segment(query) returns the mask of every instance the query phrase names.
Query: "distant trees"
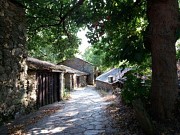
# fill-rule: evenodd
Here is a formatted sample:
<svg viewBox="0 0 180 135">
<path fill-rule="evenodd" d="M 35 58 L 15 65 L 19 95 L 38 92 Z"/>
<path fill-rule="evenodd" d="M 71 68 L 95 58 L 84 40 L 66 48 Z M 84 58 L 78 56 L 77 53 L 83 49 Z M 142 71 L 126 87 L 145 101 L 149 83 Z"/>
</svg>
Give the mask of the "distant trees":
<svg viewBox="0 0 180 135">
<path fill-rule="evenodd" d="M 96 49 L 91 46 L 89 47 L 85 50 L 85 51 L 83 55 L 83 59 L 84 59 L 89 62 L 93 64 L 97 69 L 98 67 L 98 70 L 103 71 L 107 69 L 109 67 L 104 65 L 108 64 L 104 61 L 104 55 L 106 54 L 102 53 L 99 53 L 99 50 Z"/>
</svg>

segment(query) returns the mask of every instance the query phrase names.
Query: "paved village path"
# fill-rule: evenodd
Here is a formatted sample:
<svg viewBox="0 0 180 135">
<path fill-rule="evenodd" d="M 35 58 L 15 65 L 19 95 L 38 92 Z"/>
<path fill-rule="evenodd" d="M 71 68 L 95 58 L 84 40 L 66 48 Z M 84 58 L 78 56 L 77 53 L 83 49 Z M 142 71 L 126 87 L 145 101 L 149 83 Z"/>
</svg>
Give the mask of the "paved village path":
<svg viewBox="0 0 180 135">
<path fill-rule="evenodd" d="M 47 117 L 46 117 L 33 125 L 30 126 L 26 128 L 27 133 L 25 134 L 32 135 L 39 135 L 43 134 L 44 135 L 48 134 L 59 135 L 118 135 L 118 129 L 114 128 L 113 123 L 111 119 L 106 113 L 105 109 L 108 104 L 110 104 L 110 102 L 105 102 L 101 96 L 95 91 L 94 87 L 90 86 L 87 87 L 80 90 L 76 90 L 73 92 L 71 92 L 71 96 L 70 100 L 66 101 L 64 105 L 64 108 L 60 109 L 59 111 Z"/>
</svg>

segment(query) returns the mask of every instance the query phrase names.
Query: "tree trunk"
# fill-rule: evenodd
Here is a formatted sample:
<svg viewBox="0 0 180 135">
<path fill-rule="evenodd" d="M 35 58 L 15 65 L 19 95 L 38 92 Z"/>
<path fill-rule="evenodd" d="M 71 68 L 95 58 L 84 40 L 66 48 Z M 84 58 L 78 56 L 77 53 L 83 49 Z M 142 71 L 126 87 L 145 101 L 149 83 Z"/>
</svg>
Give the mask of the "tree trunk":
<svg viewBox="0 0 180 135">
<path fill-rule="evenodd" d="M 154 117 L 162 120 L 166 120 L 172 118 L 173 118 L 173 112 L 175 108 L 175 104 L 178 93 L 177 77 L 176 56 L 175 43 L 177 39 L 176 38 L 176 32 L 178 25 L 178 1 L 176 0 L 148 0 L 147 13 L 149 24 L 148 28 L 149 42 L 151 46 L 152 62 L 152 86 L 151 97 L 152 109 L 152 113 Z"/>
</svg>

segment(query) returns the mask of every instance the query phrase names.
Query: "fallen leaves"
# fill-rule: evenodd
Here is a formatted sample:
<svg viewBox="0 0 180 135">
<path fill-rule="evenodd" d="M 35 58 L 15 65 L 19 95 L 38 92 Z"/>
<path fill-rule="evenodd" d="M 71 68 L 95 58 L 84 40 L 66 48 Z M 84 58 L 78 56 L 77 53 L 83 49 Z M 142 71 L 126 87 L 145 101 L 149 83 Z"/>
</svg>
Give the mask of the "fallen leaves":
<svg viewBox="0 0 180 135">
<path fill-rule="evenodd" d="M 119 128 L 123 134 L 124 135 L 144 135 L 144 134 L 137 121 L 135 117 L 134 111 L 132 107 L 129 107 L 122 103 L 120 96 L 116 96 L 116 98 L 112 98 L 112 95 L 105 95 L 104 99 L 108 99 L 108 101 L 112 101 L 110 105 L 108 105 L 106 109 L 107 115 L 111 117 L 113 122 L 114 122 L 114 125 L 112 125 L 116 128 Z M 160 135 L 180 135 L 180 122 L 177 120 L 171 123 L 169 122 L 161 123 L 154 121 L 153 123 L 157 131 L 157 134 Z"/>
<path fill-rule="evenodd" d="M 47 116 L 49 116 L 54 113 L 58 111 L 61 107 L 57 106 L 59 107 L 44 108 L 38 111 L 39 112 L 35 114 L 35 116 L 30 117 L 26 119 L 25 120 L 20 122 L 19 124 L 15 123 L 9 124 L 7 125 L 8 129 L 10 135 L 25 135 L 25 128 L 28 126 L 36 123 L 40 120 Z"/>
<path fill-rule="evenodd" d="M 123 104 L 120 97 L 119 96 L 107 95 L 103 98 L 108 100 L 106 101 L 110 101 L 112 102 L 111 104 L 107 106 L 106 111 L 108 116 L 110 116 L 114 124 L 113 123 L 114 128 L 117 128 L 121 130 L 121 134 L 122 133 L 125 135 L 144 135 L 137 122 L 135 118 L 133 109 L 132 108 L 127 106 Z"/>
</svg>

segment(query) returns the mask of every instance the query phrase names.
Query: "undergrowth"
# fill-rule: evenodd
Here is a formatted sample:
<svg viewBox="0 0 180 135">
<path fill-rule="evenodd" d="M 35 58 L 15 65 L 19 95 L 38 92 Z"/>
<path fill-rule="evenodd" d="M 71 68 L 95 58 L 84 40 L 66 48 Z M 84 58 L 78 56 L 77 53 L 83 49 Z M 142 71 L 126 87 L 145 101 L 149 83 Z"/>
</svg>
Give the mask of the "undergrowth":
<svg viewBox="0 0 180 135">
<path fill-rule="evenodd" d="M 150 100 L 149 97 L 150 93 L 151 81 L 151 74 L 150 70 L 146 70 L 148 69 L 144 70 L 136 70 L 130 71 L 127 75 L 126 73 L 127 80 L 125 82 L 123 87 L 121 91 L 122 100 L 127 104 L 131 105 L 133 100 L 140 99 L 143 103 L 148 104 L 149 104 Z"/>
</svg>

